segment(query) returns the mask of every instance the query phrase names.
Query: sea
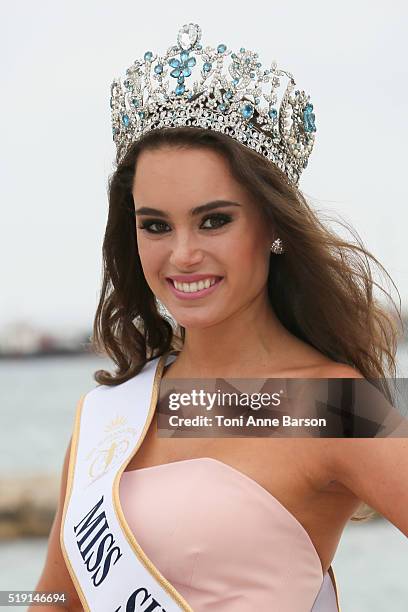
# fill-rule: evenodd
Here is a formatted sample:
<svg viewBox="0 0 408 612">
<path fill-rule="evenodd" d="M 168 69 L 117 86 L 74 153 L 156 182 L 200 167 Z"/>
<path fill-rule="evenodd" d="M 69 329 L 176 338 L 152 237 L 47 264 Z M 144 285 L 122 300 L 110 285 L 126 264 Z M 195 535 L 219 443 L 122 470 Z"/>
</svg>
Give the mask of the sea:
<svg viewBox="0 0 408 612">
<path fill-rule="evenodd" d="M 106 359 L 88 355 L 83 356 L 4 360 L 0 360 L 0 412 L 1 418 L 0 441 L 0 482 L 2 476 L 19 475 L 57 474 L 61 472 L 64 456 L 72 431 L 75 408 L 80 397 L 96 385 L 92 375 L 98 368 L 111 369 L 111 363 Z M 406 536 L 388 521 L 380 519 L 359 523 L 350 522 L 345 528 L 332 565 L 336 576 L 342 612 L 408 612 L 408 544 Z M 47 548 L 47 538 L 25 538 L 8 541 L 0 541 L 0 590 L 29 590 L 34 589 L 44 565 Z M 408 377 L 408 349 L 406 344 L 399 349 L 400 375 Z"/>
</svg>

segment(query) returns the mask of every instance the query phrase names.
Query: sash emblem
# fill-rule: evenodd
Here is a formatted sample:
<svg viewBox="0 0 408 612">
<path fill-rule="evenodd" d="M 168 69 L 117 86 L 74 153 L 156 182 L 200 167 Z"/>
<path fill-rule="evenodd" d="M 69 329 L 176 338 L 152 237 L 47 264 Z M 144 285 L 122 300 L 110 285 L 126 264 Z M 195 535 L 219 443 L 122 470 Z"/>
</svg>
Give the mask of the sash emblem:
<svg viewBox="0 0 408 612">
<path fill-rule="evenodd" d="M 117 416 L 105 426 L 104 431 L 107 435 L 97 443 L 87 456 L 86 459 L 88 466 L 89 485 L 105 475 L 109 471 L 116 466 L 121 464 L 129 449 L 131 444 L 137 438 L 137 431 L 132 427 L 128 426 L 125 416 Z"/>
</svg>

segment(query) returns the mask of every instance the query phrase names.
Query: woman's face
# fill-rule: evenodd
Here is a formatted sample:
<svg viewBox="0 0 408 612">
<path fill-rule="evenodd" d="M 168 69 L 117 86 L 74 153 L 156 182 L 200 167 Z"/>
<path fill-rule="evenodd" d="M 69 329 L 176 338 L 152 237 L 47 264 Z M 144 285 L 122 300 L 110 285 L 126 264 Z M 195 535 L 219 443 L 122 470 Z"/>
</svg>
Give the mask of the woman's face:
<svg viewBox="0 0 408 612">
<path fill-rule="evenodd" d="M 272 232 L 263 219 L 261 212 L 230 173 L 228 162 L 218 153 L 204 149 L 163 148 L 142 152 L 138 158 L 133 187 L 133 195 L 136 213 L 136 234 L 139 253 L 146 280 L 152 291 L 179 324 L 187 328 L 205 327 L 219 323 L 247 308 L 258 299 L 267 299 L 266 288 Z M 174 279 L 182 284 L 174 285 Z"/>
</svg>

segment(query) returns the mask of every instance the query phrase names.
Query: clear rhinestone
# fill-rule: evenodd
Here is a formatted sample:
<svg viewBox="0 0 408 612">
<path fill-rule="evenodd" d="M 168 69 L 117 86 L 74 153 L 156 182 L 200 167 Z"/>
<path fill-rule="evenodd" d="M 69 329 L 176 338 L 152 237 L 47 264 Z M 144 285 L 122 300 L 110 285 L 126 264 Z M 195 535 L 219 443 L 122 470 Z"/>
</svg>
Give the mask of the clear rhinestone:
<svg viewBox="0 0 408 612">
<path fill-rule="evenodd" d="M 179 31 L 177 40 L 181 48 L 185 50 L 189 50 L 199 41 L 200 37 L 200 27 L 196 24 L 191 23 L 189 24 L 185 24 Z"/>
</svg>

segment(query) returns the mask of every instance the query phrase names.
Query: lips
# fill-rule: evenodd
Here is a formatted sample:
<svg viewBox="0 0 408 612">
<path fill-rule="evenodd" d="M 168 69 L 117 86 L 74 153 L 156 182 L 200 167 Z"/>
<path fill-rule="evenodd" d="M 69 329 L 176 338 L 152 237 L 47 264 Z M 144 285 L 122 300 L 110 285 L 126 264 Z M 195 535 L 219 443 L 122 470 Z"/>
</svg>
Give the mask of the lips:
<svg viewBox="0 0 408 612">
<path fill-rule="evenodd" d="M 224 277 L 217 277 L 213 276 L 212 278 L 216 278 L 217 279 L 215 283 L 209 287 L 204 289 L 192 292 L 186 292 L 178 290 L 171 279 L 167 277 L 167 281 L 170 289 L 175 296 L 183 300 L 192 300 L 199 299 L 208 295 L 215 291 L 222 283 Z M 212 277 L 200 275 L 203 278 L 210 278 Z M 194 282 L 193 280 L 189 282 Z"/>
<path fill-rule="evenodd" d="M 214 274 L 208 273 L 206 274 L 200 274 L 178 275 L 173 275 L 165 278 L 166 279 L 183 283 L 184 282 L 188 283 L 195 282 L 209 278 L 214 278 L 219 279 L 224 277 Z"/>
</svg>

